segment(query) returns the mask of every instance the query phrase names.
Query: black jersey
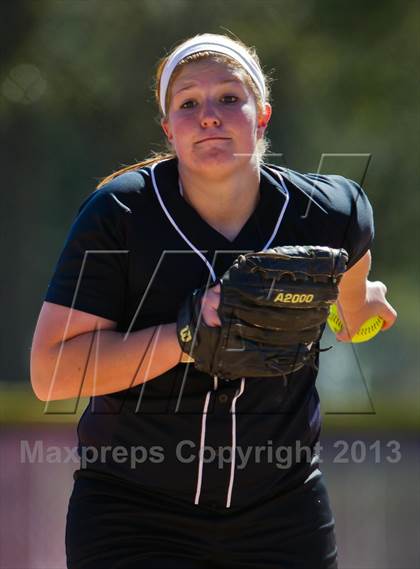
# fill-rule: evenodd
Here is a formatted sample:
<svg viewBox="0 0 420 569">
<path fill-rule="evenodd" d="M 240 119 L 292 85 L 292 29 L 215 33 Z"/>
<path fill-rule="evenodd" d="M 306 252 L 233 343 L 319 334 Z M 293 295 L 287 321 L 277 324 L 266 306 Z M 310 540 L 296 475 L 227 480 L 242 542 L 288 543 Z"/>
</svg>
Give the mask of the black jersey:
<svg viewBox="0 0 420 569">
<path fill-rule="evenodd" d="M 240 253 L 282 245 L 322 245 L 347 249 L 350 268 L 367 252 L 373 238 L 372 210 L 365 194 L 357 183 L 337 175 L 300 174 L 291 170 L 270 165 L 261 165 L 260 199 L 254 211 L 234 240 L 230 241 L 204 221 L 183 198 L 178 179 L 177 159 L 172 159 L 119 176 L 86 198 L 72 227 L 50 283 L 45 300 L 117 321 L 117 330 L 126 332 L 175 321 L 180 304 L 192 290 L 220 277 Z M 319 475 L 316 448 L 320 430 L 319 398 L 315 387 L 316 373 L 313 367 L 305 367 L 287 378 L 244 378 L 231 382 L 196 371 L 193 365 L 180 364 L 165 373 L 141 385 L 108 395 L 92 397 L 79 423 L 79 451 L 83 460 L 78 476 L 111 476 L 137 483 L 159 492 L 168 493 L 195 504 L 222 510 L 243 507 L 276 493 L 294 488 Z"/>
</svg>

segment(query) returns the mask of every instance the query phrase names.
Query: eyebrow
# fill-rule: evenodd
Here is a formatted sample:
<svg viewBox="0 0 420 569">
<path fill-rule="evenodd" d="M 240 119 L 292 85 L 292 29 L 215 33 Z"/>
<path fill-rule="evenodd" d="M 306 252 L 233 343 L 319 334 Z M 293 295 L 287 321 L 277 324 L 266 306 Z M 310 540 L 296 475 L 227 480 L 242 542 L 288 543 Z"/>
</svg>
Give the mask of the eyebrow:
<svg viewBox="0 0 420 569">
<path fill-rule="evenodd" d="M 182 92 L 191 88 L 197 85 L 197 83 L 193 82 L 195 83 L 189 83 L 183 87 L 178 90 L 174 95 L 175 96 Z M 218 84 L 235 83 L 240 83 L 242 82 L 238 79 L 227 79 L 219 82 L 218 83 Z"/>
</svg>

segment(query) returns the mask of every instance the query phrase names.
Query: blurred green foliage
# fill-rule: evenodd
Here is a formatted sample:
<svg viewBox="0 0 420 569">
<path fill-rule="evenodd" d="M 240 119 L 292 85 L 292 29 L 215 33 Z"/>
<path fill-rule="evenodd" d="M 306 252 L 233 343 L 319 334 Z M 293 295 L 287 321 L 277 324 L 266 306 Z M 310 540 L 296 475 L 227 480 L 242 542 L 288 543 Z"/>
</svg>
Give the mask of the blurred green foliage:
<svg viewBox="0 0 420 569">
<path fill-rule="evenodd" d="M 2 186 L 2 265 L 3 329 L 0 350 L 0 378 L 9 381 L 27 381 L 30 343 L 43 295 L 70 225 L 80 203 L 102 177 L 124 165 L 134 162 L 163 146 L 152 87 L 157 60 L 179 41 L 199 32 L 231 32 L 250 45 L 255 45 L 264 67 L 272 79 L 273 116 L 269 128 L 272 152 L 283 155 L 272 160 L 300 171 L 316 171 L 323 153 L 322 171 L 347 175 L 361 181 L 374 207 L 376 226 L 372 278 L 383 280 L 388 285 L 390 299 L 400 314 L 395 328 L 366 349 L 375 369 L 381 370 L 372 381 L 372 391 L 394 397 L 412 392 L 413 412 L 419 412 L 419 326 L 418 201 L 420 120 L 419 105 L 419 3 L 415 1 L 350 2 L 327 0 L 224 1 L 160 0 L 21 0 L 1 4 L 0 126 L 3 139 L 1 156 Z M 369 168 L 364 172 L 363 158 L 330 155 L 371 154 Z"/>
</svg>

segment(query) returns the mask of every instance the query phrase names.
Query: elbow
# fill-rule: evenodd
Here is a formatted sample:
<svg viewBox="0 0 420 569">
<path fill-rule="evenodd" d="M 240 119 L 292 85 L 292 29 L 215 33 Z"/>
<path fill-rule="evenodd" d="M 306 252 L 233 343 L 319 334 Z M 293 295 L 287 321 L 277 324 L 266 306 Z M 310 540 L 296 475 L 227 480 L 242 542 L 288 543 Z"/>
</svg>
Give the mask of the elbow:
<svg viewBox="0 0 420 569">
<path fill-rule="evenodd" d="M 30 378 L 32 389 L 36 397 L 41 401 L 47 401 L 48 395 L 46 387 L 45 376 L 47 375 L 45 372 L 47 368 L 47 363 L 45 355 L 45 351 L 37 340 L 36 336 L 34 336 L 30 353 Z"/>
<path fill-rule="evenodd" d="M 48 358 L 45 358 L 38 350 L 32 350 L 31 354 L 30 369 L 30 376 L 32 389 L 35 395 L 40 401 L 45 402 L 61 399 L 64 397 L 56 397 L 54 392 L 57 391 L 52 389 L 53 375 L 53 369 L 48 362 Z"/>
<path fill-rule="evenodd" d="M 35 395 L 39 400 L 43 402 L 48 402 L 69 399 L 73 397 L 72 395 L 64 393 L 62 390 L 52 389 L 51 382 L 47 381 L 43 377 L 36 374 L 31 371 L 31 383 L 32 389 Z"/>
<path fill-rule="evenodd" d="M 32 389 L 35 395 L 39 400 L 44 402 L 48 401 L 48 387 L 46 383 L 40 368 L 39 362 L 35 361 L 34 357 L 32 355 L 31 359 L 30 372 L 30 376 Z"/>
<path fill-rule="evenodd" d="M 32 388 L 34 393 L 38 400 L 42 402 L 47 402 L 48 400 L 48 396 L 41 386 L 32 381 Z"/>
<path fill-rule="evenodd" d="M 48 400 L 48 396 L 45 389 L 41 382 L 34 380 L 34 379 L 31 373 L 31 383 L 32 389 L 34 393 L 38 400 L 45 402 Z"/>
<path fill-rule="evenodd" d="M 76 385 L 55 373 L 56 363 L 55 359 L 44 355 L 43 353 L 32 352 L 30 364 L 30 377 L 32 389 L 35 395 L 40 401 L 45 402 L 57 401 L 81 397 Z"/>
</svg>

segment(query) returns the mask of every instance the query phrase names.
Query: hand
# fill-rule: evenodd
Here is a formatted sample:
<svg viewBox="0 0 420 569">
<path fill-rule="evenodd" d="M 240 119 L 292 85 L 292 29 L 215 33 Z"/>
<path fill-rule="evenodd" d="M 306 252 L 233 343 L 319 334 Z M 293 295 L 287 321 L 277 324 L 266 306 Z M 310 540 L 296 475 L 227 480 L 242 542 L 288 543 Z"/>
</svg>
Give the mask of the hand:
<svg viewBox="0 0 420 569">
<path fill-rule="evenodd" d="M 210 327 L 221 326 L 221 321 L 217 312 L 220 302 L 221 285 L 219 283 L 212 287 L 203 295 L 202 300 L 202 317 L 205 323 Z"/>
<path fill-rule="evenodd" d="M 311 349 L 313 343 L 319 340 L 327 317 L 330 303 L 337 301 L 338 285 L 344 274 L 348 257 L 344 250 L 310 245 L 306 246 L 286 246 L 239 255 L 217 283 L 209 289 L 204 287 L 193 291 L 180 306 L 176 322 L 177 336 L 181 349 L 194 359 L 194 367 L 199 371 L 231 381 L 246 377 L 281 377 L 294 373 L 304 367 L 315 365 L 316 350 Z"/>
<path fill-rule="evenodd" d="M 354 336 L 365 321 L 374 316 L 380 316 L 384 321 L 381 331 L 385 331 L 392 327 L 396 320 L 397 316 L 397 312 L 386 299 L 387 289 L 384 283 L 377 281 L 366 281 L 366 296 L 364 304 L 357 307 L 343 304 L 339 299 L 337 305 L 340 318 L 344 324 L 343 330 L 336 335 L 337 340 L 344 342 L 350 342 L 352 337 Z"/>
<path fill-rule="evenodd" d="M 202 317 L 205 323 L 210 327 L 221 326 L 221 322 L 217 312 L 220 302 L 220 298 L 221 286 L 219 282 L 218 284 L 208 290 L 203 296 L 201 300 L 202 304 Z M 194 359 L 184 352 L 182 352 L 181 363 L 190 363 L 194 362 Z"/>
</svg>

